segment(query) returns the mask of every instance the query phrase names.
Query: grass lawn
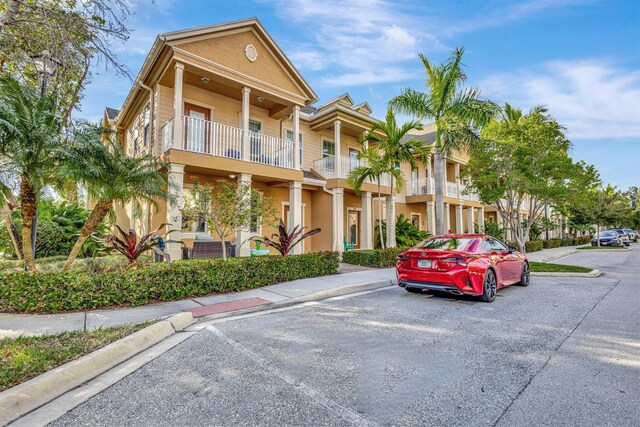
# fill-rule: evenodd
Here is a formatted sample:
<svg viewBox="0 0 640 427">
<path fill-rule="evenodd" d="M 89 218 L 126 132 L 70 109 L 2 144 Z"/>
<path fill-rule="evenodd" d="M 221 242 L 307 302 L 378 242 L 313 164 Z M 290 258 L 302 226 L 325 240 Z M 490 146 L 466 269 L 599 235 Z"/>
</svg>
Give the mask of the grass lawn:
<svg viewBox="0 0 640 427">
<path fill-rule="evenodd" d="M 579 250 L 596 250 L 603 249 L 620 250 L 624 249 L 627 247 L 605 246 L 583 246 L 576 248 Z"/>
<path fill-rule="evenodd" d="M 147 326 L 154 322 L 146 322 L 141 324 L 121 326 L 91 331 L 76 331 L 50 335 L 0 339 L 0 391 L 10 388 L 56 367 L 94 351 Z"/>
<path fill-rule="evenodd" d="M 531 272 L 568 272 L 587 273 L 593 270 L 592 269 L 578 266 L 566 265 L 549 263 L 537 262 L 530 262 Z"/>
</svg>

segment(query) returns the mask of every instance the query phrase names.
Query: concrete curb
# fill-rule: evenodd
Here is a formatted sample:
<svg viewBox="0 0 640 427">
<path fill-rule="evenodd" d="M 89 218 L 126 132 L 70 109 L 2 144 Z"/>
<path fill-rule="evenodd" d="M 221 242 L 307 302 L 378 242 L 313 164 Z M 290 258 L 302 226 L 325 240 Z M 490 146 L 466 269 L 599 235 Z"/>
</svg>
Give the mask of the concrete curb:
<svg viewBox="0 0 640 427">
<path fill-rule="evenodd" d="M 585 249 L 577 250 L 577 252 L 602 252 L 606 252 L 629 251 L 632 249 L 629 247 L 624 247 L 626 248 L 606 249 Z"/>
<path fill-rule="evenodd" d="M 601 276 L 602 272 L 597 269 L 595 269 L 587 273 L 571 272 L 530 272 L 531 276 L 538 277 L 576 277 L 595 278 Z"/>
<path fill-rule="evenodd" d="M 332 297 L 386 287 L 394 284 L 394 281 L 390 279 L 376 280 L 354 284 L 347 285 L 318 292 L 265 305 L 238 310 L 206 316 L 197 319 L 196 323 L 204 322 L 224 318 L 280 308 L 311 301 L 326 299 Z"/>
<path fill-rule="evenodd" d="M 31 411 L 47 403 L 70 390 L 84 383 L 152 346 L 190 325 L 193 320 L 191 313 L 184 312 L 158 322 L 106 346 L 77 360 L 67 363 L 34 378 L 24 383 L 4 391 L 0 393 L 0 426 L 4 426 Z"/>
</svg>

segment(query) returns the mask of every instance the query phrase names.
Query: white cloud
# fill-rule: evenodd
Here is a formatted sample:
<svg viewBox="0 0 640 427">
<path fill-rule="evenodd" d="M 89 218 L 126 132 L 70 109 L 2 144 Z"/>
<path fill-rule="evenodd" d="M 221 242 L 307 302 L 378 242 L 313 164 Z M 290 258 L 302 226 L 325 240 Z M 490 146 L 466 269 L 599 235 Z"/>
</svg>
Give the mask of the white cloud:
<svg viewBox="0 0 640 427">
<path fill-rule="evenodd" d="M 619 137 L 640 137 L 640 110 L 637 103 L 640 98 L 640 69 L 629 70 L 603 60 L 589 60 L 561 61 L 550 62 L 537 67 L 492 75 L 480 81 L 478 85 L 486 96 L 509 102 L 527 109 L 534 105 L 543 104 L 549 107 L 551 114 L 567 127 L 571 137 L 593 139 Z"/>
<path fill-rule="evenodd" d="M 328 74 L 321 78 L 322 84 L 330 86 L 340 86 L 394 82 L 405 80 L 412 75 L 400 67 L 403 62 L 413 60 L 412 69 L 418 64 L 417 53 L 424 49 L 443 50 L 443 46 L 434 35 L 424 31 L 419 14 L 414 8 L 413 13 L 390 0 L 332 0 L 319 2 L 314 0 L 276 0 L 275 5 L 278 15 L 293 25 L 300 26 L 311 39 L 288 44 L 287 49 L 294 64 L 303 70 L 322 71 Z"/>
</svg>

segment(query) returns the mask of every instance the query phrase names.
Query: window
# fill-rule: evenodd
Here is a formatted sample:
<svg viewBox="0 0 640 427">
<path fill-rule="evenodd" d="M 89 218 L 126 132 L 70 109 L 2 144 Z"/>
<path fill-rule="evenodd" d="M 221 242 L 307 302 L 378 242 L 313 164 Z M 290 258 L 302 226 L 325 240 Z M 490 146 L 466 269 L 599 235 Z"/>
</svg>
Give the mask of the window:
<svg viewBox="0 0 640 427">
<path fill-rule="evenodd" d="M 303 164 L 303 134 L 299 132 L 299 150 L 300 164 Z M 293 131 L 291 130 L 286 130 L 286 140 L 293 142 Z"/>
<path fill-rule="evenodd" d="M 199 233 L 203 233 L 207 232 L 207 227 L 205 218 L 191 218 L 183 217 L 182 226 L 182 231 L 187 232 Z M 193 193 L 192 189 L 185 188 L 183 193 L 184 201 L 184 205 L 189 205 L 193 202 L 195 197 Z M 204 202 L 202 202 L 202 207 L 205 208 Z"/>
<path fill-rule="evenodd" d="M 418 193 L 418 185 L 419 187 L 418 178 L 418 171 L 416 168 L 412 168 L 411 173 L 411 188 L 412 194 L 417 195 Z"/>
<path fill-rule="evenodd" d="M 139 142 L 138 141 L 139 134 L 139 130 L 136 123 L 132 131 L 133 147 L 134 156 L 136 156 L 138 153 Z"/>
<path fill-rule="evenodd" d="M 443 250 L 454 250 L 463 251 L 467 249 L 475 239 L 471 238 L 431 238 L 422 242 L 415 247 L 418 249 Z"/>
<path fill-rule="evenodd" d="M 144 145 L 147 146 L 149 145 L 150 132 L 150 110 L 149 106 L 146 106 L 144 112 Z"/>
<path fill-rule="evenodd" d="M 250 226 L 249 229 L 250 233 L 255 234 L 260 234 L 260 216 L 256 214 L 251 216 Z M 256 196 L 258 202 L 262 196 L 262 194 L 258 192 Z M 254 200 L 256 200 L 252 198 L 252 208 L 254 205 Z"/>
<path fill-rule="evenodd" d="M 322 152 L 323 158 L 335 155 L 335 143 L 332 141 L 324 140 L 323 138 L 322 145 Z"/>
<path fill-rule="evenodd" d="M 490 238 L 485 241 L 488 242 L 490 246 L 489 252 L 506 252 L 508 251 L 507 247 L 497 240 L 493 238 Z"/>
</svg>

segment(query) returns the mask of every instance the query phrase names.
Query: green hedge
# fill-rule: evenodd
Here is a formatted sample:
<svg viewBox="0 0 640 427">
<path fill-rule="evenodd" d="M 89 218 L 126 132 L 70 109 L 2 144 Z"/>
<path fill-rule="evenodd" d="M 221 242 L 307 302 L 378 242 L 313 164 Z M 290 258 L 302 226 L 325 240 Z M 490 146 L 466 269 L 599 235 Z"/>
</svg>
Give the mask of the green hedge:
<svg viewBox="0 0 640 427">
<path fill-rule="evenodd" d="M 539 251 L 543 249 L 543 241 L 537 240 L 531 240 L 533 241 L 529 241 L 525 242 L 525 246 L 526 250 L 527 253 Z"/>
<path fill-rule="evenodd" d="M 343 254 L 343 263 L 365 266 L 370 267 L 383 268 L 394 267 L 397 260 L 397 255 L 409 249 L 410 248 L 405 247 L 403 248 L 392 248 L 369 250 L 357 250 L 345 251 Z"/>
<path fill-rule="evenodd" d="M 158 263 L 143 268 L 106 272 L 92 276 L 82 271 L 73 271 L 62 273 L 0 273 L 0 310 L 7 312 L 50 312 L 101 308 L 117 306 L 138 306 L 159 301 L 170 301 L 216 293 L 240 291 L 282 282 L 337 273 L 339 263 L 338 254 L 334 252 L 323 252 L 283 257 L 259 257 L 232 259 L 225 262 L 220 259 L 177 261 L 170 264 Z"/>
<path fill-rule="evenodd" d="M 543 246 L 545 249 L 556 248 L 561 246 L 561 240 L 557 239 L 551 239 L 543 241 Z"/>
</svg>

